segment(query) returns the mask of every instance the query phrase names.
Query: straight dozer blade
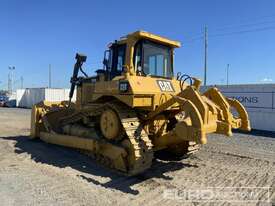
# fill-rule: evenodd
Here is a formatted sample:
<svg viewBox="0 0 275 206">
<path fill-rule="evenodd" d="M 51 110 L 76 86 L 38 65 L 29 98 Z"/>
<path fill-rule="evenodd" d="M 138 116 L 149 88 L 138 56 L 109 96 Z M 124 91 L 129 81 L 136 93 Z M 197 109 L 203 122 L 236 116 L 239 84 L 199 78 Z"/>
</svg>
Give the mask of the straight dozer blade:
<svg viewBox="0 0 275 206">
<path fill-rule="evenodd" d="M 63 115 L 67 115 L 73 111 L 74 104 L 73 106 L 73 103 L 69 109 L 68 107 L 68 103 L 67 101 L 59 102 L 51 102 L 43 101 L 33 105 L 32 110 L 31 121 L 31 125 L 30 138 L 35 139 L 33 138 L 37 138 L 40 136 L 40 132 L 53 132 L 53 128 L 52 127 L 49 123 L 49 119 L 46 118 L 46 115 L 51 113 L 54 114 L 50 121 L 55 123 L 51 124 L 57 126 L 57 118 L 63 116 Z"/>
</svg>

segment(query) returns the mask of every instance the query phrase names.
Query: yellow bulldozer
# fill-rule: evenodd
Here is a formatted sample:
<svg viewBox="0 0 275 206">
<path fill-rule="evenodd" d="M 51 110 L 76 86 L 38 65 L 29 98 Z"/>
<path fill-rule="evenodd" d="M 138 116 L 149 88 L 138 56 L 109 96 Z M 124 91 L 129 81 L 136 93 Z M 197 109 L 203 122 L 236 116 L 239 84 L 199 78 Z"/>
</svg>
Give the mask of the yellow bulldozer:
<svg viewBox="0 0 275 206">
<path fill-rule="evenodd" d="M 174 76 L 174 49 L 179 47 L 181 43 L 143 31 L 137 31 L 121 38 L 110 44 L 104 54 L 103 68 L 96 71 L 96 76 L 88 76 L 82 67 L 87 58 L 84 54 L 77 54 L 71 81 L 70 100 L 62 102 L 41 102 L 33 106 L 31 122 L 31 138 L 39 138 L 46 142 L 78 149 L 84 153 L 93 157 L 104 165 L 127 175 L 136 175 L 142 173 L 151 166 L 155 151 L 167 151 L 178 157 L 184 157 L 197 151 L 201 145 L 207 143 L 207 134 L 216 133 L 232 136 L 232 129 L 250 130 L 250 122 L 245 108 L 236 100 L 225 97 L 217 88 L 211 88 L 204 93 L 200 93 L 200 80 L 190 76 L 178 74 Z M 75 88 L 76 88 L 76 102 L 71 101 Z"/>
</svg>

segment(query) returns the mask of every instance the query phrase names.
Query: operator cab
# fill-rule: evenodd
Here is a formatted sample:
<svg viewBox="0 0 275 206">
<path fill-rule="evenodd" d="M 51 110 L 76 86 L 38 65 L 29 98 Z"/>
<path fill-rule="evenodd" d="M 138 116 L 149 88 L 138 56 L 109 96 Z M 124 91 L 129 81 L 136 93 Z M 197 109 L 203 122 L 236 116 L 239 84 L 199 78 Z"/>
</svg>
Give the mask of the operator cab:
<svg viewBox="0 0 275 206">
<path fill-rule="evenodd" d="M 130 72 L 132 73 L 141 76 L 147 76 L 169 78 L 173 78 L 173 49 L 176 47 L 180 47 L 180 43 L 175 41 L 170 40 L 162 37 L 145 32 L 141 31 L 137 31 L 113 43 L 109 46 L 109 50 L 105 51 L 104 58 L 104 70 L 100 70 L 107 76 L 107 80 L 111 80 L 117 76 L 121 76 L 125 70 L 125 66 L 130 67 L 135 69 Z M 129 52 L 129 56 L 127 56 L 127 52 Z"/>
<path fill-rule="evenodd" d="M 164 45 L 158 44 L 148 40 L 141 40 L 136 43 L 135 47 L 134 52 L 133 64 L 137 75 L 144 76 L 148 76 L 146 75 L 152 76 L 169 78 L 173 77 L 172 53 L 172 49 L 169 47 Z M 108 57 L 105 57 L 105 63 L 106 69 L 109 74 L 109 78 L 107 79 L 112 79 L 117 76 L 121 76 L 124 69 L 126 54 L 126 44 L 119 44 L 113 43 L 107 53 Z"/>
</svg>

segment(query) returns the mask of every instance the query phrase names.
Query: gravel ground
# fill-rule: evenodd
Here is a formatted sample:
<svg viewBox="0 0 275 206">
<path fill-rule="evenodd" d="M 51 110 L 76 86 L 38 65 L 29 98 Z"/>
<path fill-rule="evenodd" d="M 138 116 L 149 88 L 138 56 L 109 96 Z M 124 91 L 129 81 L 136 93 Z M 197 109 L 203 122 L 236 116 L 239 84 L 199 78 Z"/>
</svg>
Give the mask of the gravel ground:
<svg viewBox="0 0 275 206">
<path fill-rule="evenodd" d="M 135 177 L 124 177 L 98 165 L 92 160 L 74 150 L 44 143 L 39 140 L 29 140 L 27 137 L 29 133 L 30 110 L 24 109 L 16 109 L 0 108 L 0 189 L 1 205 L 5 206 L 14 205 L 108 205 L 228 205 L 275 205 L 275 135 L 271 133 L 255 132 L 250 134 L 234 133 L 233 138 L 228 138 L 218 135 L 209 135 L 209 143 L 203 147 L 200 151 L 189 158 L 179 161 L 154 160 L 152 167 L 145 174 Z M 197 201 L 182 202 L 184 191 L 203 191 L 213 187 L 217 189 L 225 187 L 230 189 L 238 187 L 267 187 L 271 201 L 270 203 L 263 202 L 267 197 L 265 192 L 259 193 L 261 202 L 249 202 L 217 201 L 213 202 Z M 178 191 L 177 196 L 172 196 L 174 191 Z"/>
</svg>

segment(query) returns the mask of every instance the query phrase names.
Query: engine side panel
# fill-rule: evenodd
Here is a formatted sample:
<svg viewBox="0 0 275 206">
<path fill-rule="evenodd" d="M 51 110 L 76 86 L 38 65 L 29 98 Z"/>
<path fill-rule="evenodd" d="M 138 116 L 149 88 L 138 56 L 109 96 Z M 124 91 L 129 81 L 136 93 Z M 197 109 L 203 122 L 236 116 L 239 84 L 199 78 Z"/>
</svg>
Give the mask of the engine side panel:
<svg viewBox="0 0 275 206">
<path fill-rule="evenodd" d="M 84 104 L 100 101 L 101 99 L 113 97 L 133 108 L 135 107 L 142 108 L 149 110 L 154 110 L 158 106 L 162 104 L 171 99 L 172 95 L 177 95 L 181 91 L 180 87 L 180 83 L 178 80 L 174 79 L 155 78 L 148 76 L 149 77 L 141 76 L 130 76 L 126 78 L 122 76 L 111 81 L 100 81 L 92 83 L 84 83 L 78 87 L 77 92 L 78 105 L 86 105 Z M 128 86 L 127 91 L 120 91 L 120 83 L 126 83 Z M 186 87 L 187 85 L 183 86 Z"/>
</svg>

